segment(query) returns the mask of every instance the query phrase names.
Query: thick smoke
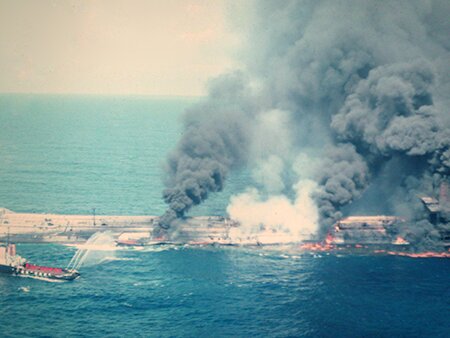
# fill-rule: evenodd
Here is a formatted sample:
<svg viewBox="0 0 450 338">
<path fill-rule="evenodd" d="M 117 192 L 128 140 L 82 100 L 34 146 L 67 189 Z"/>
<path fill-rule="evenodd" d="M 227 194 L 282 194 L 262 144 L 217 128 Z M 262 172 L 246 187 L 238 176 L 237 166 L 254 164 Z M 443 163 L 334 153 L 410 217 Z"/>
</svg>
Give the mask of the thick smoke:
<svg viewBox="0 0 450 338">
<path fill-rule="evenodd" d="M 246 128 L 253 111 L 249 90 L 242 73 L 238 73 L 228 74 L 213 80 L 209 86 L 209 96 L 206 101 L 198 104 L 186 113 L 184 124 L 184 131 L 176 149 L 170 155 L 167 162 L 168 176 L 166 182 L 167 189 L 163 192 L 163 196 L 169 208 L 160 220 L 160 225 L 167 229 L 173 221 L 183 216 L 193 206 L 199 204 L 207 198 L 209 193 L 221 191 L 229 170 L 242 164 L 245 159 L 247 139 L 248 135 Z"/>
<path fill-rule="evenodd" d="M 187 113 L 185 132 L 176 150 L 169 159 L 167 189 L 164 195 L 170 209 L 163 218 L 163 224 L 169 224 L 173 218 L 181 216 L 192 206 L 202 202 L 209 194 L 222 189 L 224 180 L 231 169 L 245 163 L 253 169 L 256 181 L 267 180 L 260 187 L 268 201 L 275 194 L 295 195 L 290 188 L 305 177 L 316 180 L 318 187 L 313 194 L 320 214 L 321 233 L 326 233 L 329 226 L 345 213 L 357 212 L 355 201 L 378 196 L 383 209 L 377 212 L 406 213 L 418 223 L 411 232 L 419 237 L 424 227 L 423 214 L 417 209 L 417 195 L 436 194 L 440 183 L 450 177 L 450 20 L 450 3 L 446 1 L 262 1 L 244 5 L 247 15 L 232 16 L 247 41 L 242 54 L 243 72 L 224 76 L 212 83 L 208 100 Z M 287 135 L 281 140 L 282 151 L 270 137 L 265 141 L 259 121 L 273 111 L 282 113 L 287 123 L 273 124 L 279 135 Z M 292 163 L 313 160 L 315 170 L 309 174 L 294 172 Z M 434 232 L 430 230 L 422 238 L 434 239 Z M 239 5 L 234 5 L 233 13 L 243 13 Z M 305 162 L 302 167 L 309 168 L 309 163 Z"/>
<path fill-rule="evenodd" d="M 368 173 L 368 167 L 362 156 L 357 153 L 354 146 L 350 144 L 339 144 L 325 151 L 325 158 L 317 176 L 318 182 L 322 188 L 315 194 L 316 198 L 322 218 L 322 225 L 327 228 L 333 223 L 329 221 L 334 221 L 342 217 L 342 213 L 339 211 L 341 207 L 350 203 L 356 198 L 360 197 L 369 182 Z"/>
<path fill-rule="evenodd" d="M 370 72 L 367 78 L 359 82 L 352 93 L 346 99 L 343 106 L 337 114 L 333 116 L 331 126 L 340 140 L 358 144 L 362 151 L 367 151 L 377 156 L 388 156 L 397 153 L 404 153 L 409 156 L 420 156 L 432 153 L 437 147 L 440 137 L 436 111 L 432 101 L 431 87 L 434 81 L 434 76 L 429 66 L 421 62 L 410 64 L 397 64 L 385 66 L 380 66 Z"/>
</svg>

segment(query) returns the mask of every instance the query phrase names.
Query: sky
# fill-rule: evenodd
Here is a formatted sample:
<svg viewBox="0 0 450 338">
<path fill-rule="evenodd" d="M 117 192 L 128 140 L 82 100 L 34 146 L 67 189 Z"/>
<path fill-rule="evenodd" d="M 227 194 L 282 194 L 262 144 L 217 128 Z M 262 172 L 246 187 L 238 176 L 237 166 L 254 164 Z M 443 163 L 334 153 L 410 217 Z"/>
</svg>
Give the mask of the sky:
<svg viewBox="0 0 450 338">
<path fill-rule="evenodd" d="M 193 96 L 204 95 L 208 78 L 222 73 L 234 67 L 233 54 L 240 40 L 227 23 L 226 0 L 90 0 L 67 1 L 33 0 L 0 0 L 0 93 L 24 93 L 158 95 Z"/>
</svg>

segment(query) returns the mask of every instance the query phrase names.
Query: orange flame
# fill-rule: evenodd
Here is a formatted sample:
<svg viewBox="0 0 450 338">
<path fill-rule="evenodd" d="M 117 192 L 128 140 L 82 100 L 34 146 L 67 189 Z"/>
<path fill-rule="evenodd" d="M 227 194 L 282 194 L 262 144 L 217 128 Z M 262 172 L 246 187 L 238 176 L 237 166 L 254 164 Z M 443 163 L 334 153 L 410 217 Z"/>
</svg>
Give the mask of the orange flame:
<svg viewBox="0 0 450 338">
<path fill-rule="evenodd" d="M 328 251 L 336 248 L 332 244 L 334 240 L 334 239 L 330 233 L 328 233 L 324 241 L 320 242 L 308 243 L 304 243 L 300 245 L 300 249 L 308 251 Z"/>
<path fill-rule="evenodd" d="M 450 258 L 450 253 L 444 252 L 430 252 L 412 253 L 400 252 L 388 251 L 387 254 L 391 255 L 395 255 L 408 257 L 415 258 Z"/>
<path fill-rule="evenodd" d="M 393 243 L 393 244 L 398 245 L 406 245 L 411 244 L 403 238 L 399 236 L 398 236 L 394 242 Z"/>
<path fill-rule="evenodd" d="M 380 254 L 384 254 L 400 256 L 415 258 L 450 258 L 450 250 L 449 248 L 448 252 L 432 252 L 432 251 L 416 253 L 402 252 L 393 251 L 379 250 L 374 250 L 374 253 Z"/>
</svg>

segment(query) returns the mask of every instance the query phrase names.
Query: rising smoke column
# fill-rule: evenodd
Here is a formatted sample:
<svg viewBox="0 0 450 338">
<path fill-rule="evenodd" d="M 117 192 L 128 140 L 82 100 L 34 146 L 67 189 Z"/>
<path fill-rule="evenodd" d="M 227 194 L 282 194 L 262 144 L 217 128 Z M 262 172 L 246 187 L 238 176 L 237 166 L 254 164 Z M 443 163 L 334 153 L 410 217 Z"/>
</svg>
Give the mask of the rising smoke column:
<svg viewBox="0 0 450 338">
<path fill-rule="evenodd" d="M 246 151 L 247 137 L 246 126 L 253 111 L 249 90 L 246 86 L 246 82 L 242 73 L 227 74 L 211 81 L 209 85 L 209 95 L 206 101 L 199 103 L 188 111 L 185 117 L 183 134 L 176 148 L 170 155 L 167 162 L 166 171 L 168 175 L 166 181 L 167 188 L 163 193 L 164 200 L 170 206 L 160 220 L 160 225 L 167 229 L 173 221 L 183 216 L 192 206 L 200 204 L 207 198 L 209 193 L 221 191 L 229 170 L 240 165 L 244 162 Z"/>
<path fill-rule="evenodd" d="M 198 107 L 190 113 L 185 133 L 175 153 L 170 157 L 167 201 L 170 207 L 167 216 L 180 216 L 192 206 L 204 200 L 209 192 L 219 191 L 228 172 L 245 158 L 255 159 L 246 163 L 254 167 L 259 164 L 252 147 L 243 147 L 244 142 L 251 144 L 258 132 L 249 120 L 273 110 L 288 112 L 291 121 L 285 134 L 294 134 L 289 140 L 290 150 L 281 154 L 275 153 L 285 165 L 281 166 L 284 171 L 292 171 L 292 163 L 306 153 L 320 164 L 311 177 L 320 185 L 314 196 L 321 216 L 322 234 L 342 213 L 342 208 L 347 207 L 363 195 L 372 182 L 394 182 L 398 185 L 381 192 L 391 204 L 394 212 L 398 201 L 391 197 L 411 193 L 433 193 L 439 183 L 450 176 L 450 43 L 449 2 L 445 1 L 278 1 L 266 0 L 246 5 L 247 15 L 235 17 L 248 42 L 242 53 L 242 62 L 246 65 L 235 89 L 231 80 L 222 88 L 218 84 L 211 92 L 206 105 Z M 256 85 L 257 92 L 249 95 L 247 80 Z M 189 134 L 203 135 L 200 143 Z M 212 129 L 219 138 L 208 136 Z M 403 174 L 394 169 L 400 163 Z M 197 175 L 198 168 L 205 168 L 202 175 Z M 279 174 L 280 178 L 292 176 Z"/>
</svg>

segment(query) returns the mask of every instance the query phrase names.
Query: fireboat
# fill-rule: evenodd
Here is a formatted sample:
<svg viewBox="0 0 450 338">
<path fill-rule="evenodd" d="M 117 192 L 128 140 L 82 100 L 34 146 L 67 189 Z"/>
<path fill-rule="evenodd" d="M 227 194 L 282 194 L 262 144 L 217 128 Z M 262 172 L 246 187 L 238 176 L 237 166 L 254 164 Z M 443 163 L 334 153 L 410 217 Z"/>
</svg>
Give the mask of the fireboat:
<svg viewBox="0 0 450 338">
<path fill-rule="evenodd" d="M 10 275 L 27 277 L 47 279 L 63 281 L 68 281 L 73 280 L 80 276 L 80 273 L 75 269 L 69 269 L 36 265 L 27 262 L 27 260 L 16 254 L 16 244 L 5 243 L 7 244 L 0 244 L 0 273 L 10 274 Z"/>
</svg>

